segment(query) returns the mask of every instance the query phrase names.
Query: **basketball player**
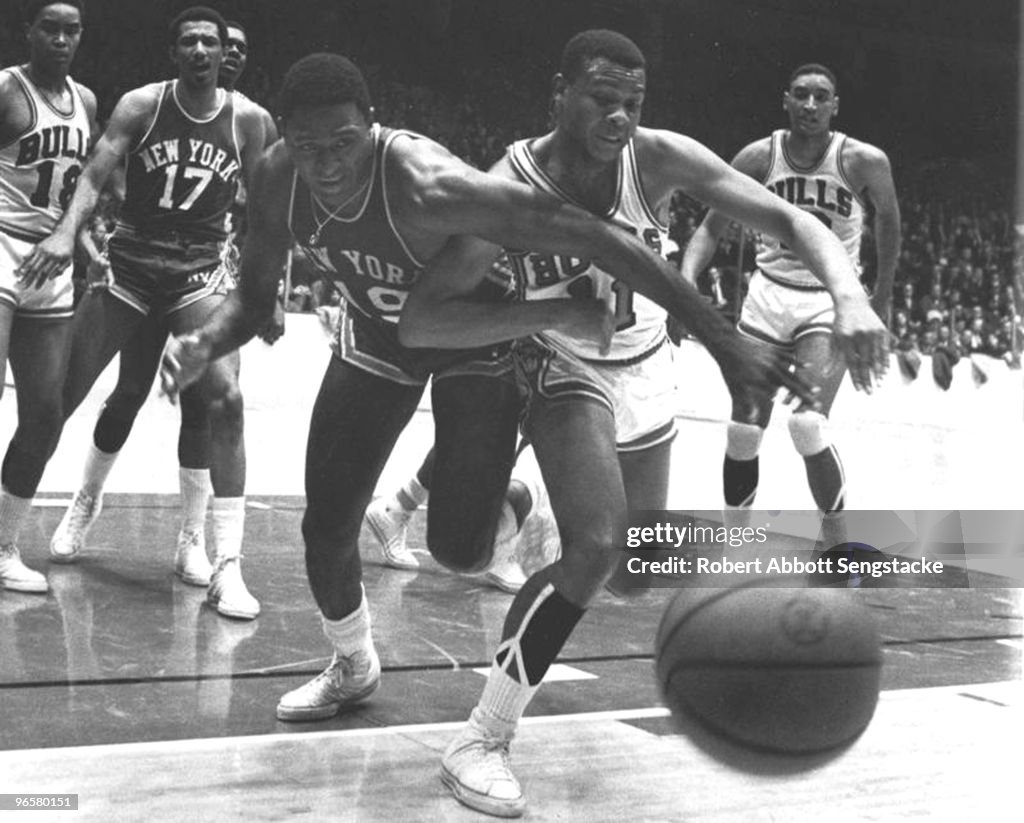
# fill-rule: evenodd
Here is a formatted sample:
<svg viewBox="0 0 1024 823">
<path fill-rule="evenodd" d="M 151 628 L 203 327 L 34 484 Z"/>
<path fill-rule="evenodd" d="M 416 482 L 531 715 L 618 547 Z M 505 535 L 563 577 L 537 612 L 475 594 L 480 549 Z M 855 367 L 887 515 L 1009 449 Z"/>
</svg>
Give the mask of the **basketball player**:
<svg viewBox="0 0 1024 823">
<path fill-rule="evenodd" d="M 36 242 L 49 234 L 69 202 L 96 133 L 96 100 L 93 93 L 70 78 L 69 71 L 82 37 L 82 0 L 32 0 L 24 5 L 29 62 L 0 71 L 0 374 L 0 390 L 2 394 L 8 357 L 17 386 L 18 425 L 9 444 L 0 473 L 0 587 L 23 592 L 45 592 L 48 588 L 45 576 L 23 565 L 16 542 L 46 464 L 59 439 L 62 417 L 61 390 L 67 365 L 73 298 L 70 257 L 43 283 L 18 280 L 17 269 Z"/>
<path fill-rule="evenodd" d="M 663 399 L 672 390 L 664 312 L 627 278 L 594 263 L 592 256 L 557 257 L 521 243 L 505 246 L 526 301 L 509 305 L 476 301 L 471 295 L 499 249 L 481 239 L 462 237 L 453 242 L 430 265 L 407 304 L 399 329 L 403 340 L 418 346 L 468 346 L 524 337 L 513 347 L 517 378 L 524 394 L 524 433 L 533 445 L 562 540 L 561 558 L 531 576 L 513 599 L 484 692 L 465 727 L 443 754 L 441 778 L 460 802 L 495 816 L 519 816 L 526 802 L 509 764 L 509 745 L 524 709 L 584 611 L 611 575 L 626 541 L 627 503 L 664 505 L 672 424 Z M 634 43 L 616 32 L 598 30 L 579 33 L 567 43 L 554 84 L 554 130 L 540 137 L 515 142 L 493 171 L 623 226 L 657 251 L 666 242 L 668 203 L 678 189 L 783 240 L 819 277 L 835 297 L 846 331 L 861 337 L 870 361 L 867 371 L 884 368 L 887 332 L 870 308 L 840 242 L 817 221 L 730 168 L 708 149 L 683 135 L 638 127 L 645 93 L 645 59 Z M 543 307 L 556 298 L 605 301 L 615 319 L 615 333 L 608 347 L 550 326 Z M 632 487 L 626 490 L 623 464 L 629 470 Z M 622 446 L 635 446 L 622 462 Z"/>
<path fill-rule="evenodd" d="M 323 674 L 280 698 L 276 716 L 291 721 L 327 718 L 369 696 L 379 685 L 380 665 L 372 640 L 357 541 L 364 512 L 395 441 L 413 414 L 431 376 L 436 449 L 431 512 L 431 549 L 440 563 L 459 571 L 476 571 L 490 562 L 495 530 L 514 452 L 519 407 L 505 348 L 488 346 L 452 351 L 410 350 L 398 340 L 398 318 L 423 268 L 456 233 L 475 233 L 499 243 L 603 259 L 608 268 L 655 294 L 695 326 L 727 369 L 739 369 L 748 380 L 790 380 L 774 361 L 749 357 L 749 347 L 732 348 L 740 339 L 667 264 L 628 233 L 550 195 L 473 169 L 429 138 L 376 125 L 362 73 L 344 57 L 316 53 L 296 62 L 285 75 L 280 94 L 281 140 L 263 156 L 250 191 L 250 234 L 242 254 L 240 284 L 200 330 L 170 340 L 164 357 L 162 380 L 169 393 L 190 384 L 210 363 L 247 341 L 272 310 L 278 272 L 293 239 L 345 296 L 335 355 L 329 362 L 312 414 L 306 461 L 307 508 L 303 520 L 307 575 L 335 656 Z M 598 300 L 558 301 L 532 305 L 548 309 L 544 323 L 601 345 L 611 333 L 611 317 Z"/>
<path fill-rule="evenodd" d="M 168 331 L 167 319 L 160 313 L 151 312 L 142 321 L 132 338 L 121 347 L 117 385 L 104 404 L 96 424 L 83 472 L 82 483 L 51 539 L 50 556 L 55 563 L 75 562 L 84 548 L 87 532 L 100 513 L 104 484 L 148 395 L 157 371 Z M 182 514 L 175 558 L 175 572 L 182 581 L 191 585 L 208 586 L 212 571 L 205 548 L 205 523 L 210 493 L 210 429 L 203 406 L 193 397 L 190 402 L 183 402 L 178 446 L 180 495 Z M 219 86 L 237 97 L 242 93 L 233 91 L 247 63 L 248 43 L 244 28 L 238 23 L 228 22 L 224 56 L 219 68 Z M 225 263 L 234 263 L 238 259 L 234 244 L 239 218 L 244 211 L 242 186 L 240 179 L 231 215 L 232 231 L 224 250 Z M 276 128 L 269 113 L 247 100 L 246 105 L 258 108 L 264 117 L 267 143 L 277 139 Z M 283 316 L 279 324 L 265 329 L 264 338 L 270 342 L 277 339 L 283 329 Z M 92 334 L 92 329 L 79 324 L 77 332 Z"/>
<path fill-rule="evenodd" d="M 839 111 L 838 84 L 832 70 L 814 63 L 793 70 L 782 100 L 790 127 L 747 145 L 733 160 L 734 167 L 827 225 L 840 241 L 859 276 L 861 237 L 866 208 L 873 209 L 878 276 L 870 303 L 880 318 L 888 323 L 893 280 L 900 247 L 900 215 L 889 160 L 882 150 L 833 130 L 832 121 Z M 792 351 L 806 379 L 821 387 L 817 407 L 801 406 L 790 416 L 788 426 L 796 451 L 803 457 L 811 493 L 822 516 L 822 540 L 826 549 L 847 541 L 844 520 L 845 475 L 827 426 L 828 415 L 845 372 L 833 354 L 837 305 L 808 266 L 780 241 L 762 234 L 759 241 L 757 263 L 738 323 L 739 332 L 765 348 Z M 723 472 L 726 516 L 741 524 L 747 520 L 758 489 L 759 448 L 773 409 L 772 398 L 757 390 L 734 393 Z M 730 218 L 711 210 L 691 240 L 682 263 L 682 273 L 692 284 L 711 260 L 719 237 L 728 229 Z"/>
<path fill-rule="evenodd" d="M 248 174 L 265 144 L 265 112 L 247 100 L 217 88 L 218 71 L 227 34 L 224 18 L 209 8 L 195 7 L 182 12 L 169 27 L 170 55 L 179 72 L 176 80 L 150 84 L 126 93 L 117 103 L 106 130 L 84 172 L 74 199 L 52 236 L 40 244 L 22 267 L 33 280 L 50 276 L 70 257 L 74 233 L 91 213 L 101 188 L 117 165 L 127 162 L 125 198 L 117 226 L 108 244 L 113 283 L 108 289 L 87 292 L 75 312 L 72 353 L 64 393 L 65 416 L 75 410 L 111 359 L 129 341 L 150 313 L 163 313 L 170 330 L 179 333 L 198 327 L 223 299 L 227 286 L 221 251 L 227 235 L 226 220 L 241 174 Z M 209 418 L 215 561 L 207 599 L 222 615 L 249 620 L 259 613 L 259 605 L 246 588 L 239 569 L 244 515 L 245 466 L 242 399 L 237 385 L 238 355 L 234 354 L 216 362 L 182 402 L 197 409 L 195 419 Z"/>
</svg>

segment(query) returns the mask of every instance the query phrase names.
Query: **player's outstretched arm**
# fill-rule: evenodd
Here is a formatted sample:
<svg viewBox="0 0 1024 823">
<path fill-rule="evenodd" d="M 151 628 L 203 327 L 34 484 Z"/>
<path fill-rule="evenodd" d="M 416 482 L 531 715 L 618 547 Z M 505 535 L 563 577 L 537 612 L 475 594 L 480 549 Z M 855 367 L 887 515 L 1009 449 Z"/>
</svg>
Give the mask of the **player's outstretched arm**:
<svg viewBox="0 0 1024 823">
<path fill-rule="evenodd" d="M 129 92 L 123 96 L 116 105 L 105 132 L 99 140 L 79 179 L 71 201 L 50 237 L 36 245 L 19 267 L 17 276 L 26 282 L 38 286 L 65 270 L 72 260 L 76 238 L 81 228 L 94 209 L 100 193 L 113 172 L 124 159 L 143 123 L 147 123 L 155 102 L 151 86 Z"/>
<path fill-rule="evenodd" d="M 405 345 L 412 347 L 473 348 L 510 340 L 549 330 L 555 330 L 596 343 L 600 351 L 607 352 L 614 331 L 615 319 L 603 302 L 595 299 L 556 299 L 508 302 L 478 296 L 489 269 L 506 265 L 499 256 L 501 249 L 488 241 L 469 236 L 457 236 L 452 238 L 424 271 L 410 294 L 401 314 L 399 325 L 399 339 Z"/>
<path fill-rule="evenodd" d="M 481 173 L 436 151 L 411 163 L 417 223 L 436 233 L 472 235 L 510 249 L 526 249 L 593 260 L 605 271 L 654 300 L 681 319 L 717 360 L 727 380 L 760 385 L 767 391 L 784 384 L 812 403 L 814 397 L 807 386 L 798 382 L 780 364 L 757 355 L 755 349 L 738 336 L 726 320 L 703 300 L 695 288 L 684 281 L 674 266 L 651 251 L 638 238 L 611 223 L 524 184 Z"/>
<path fill-rule="evenodd" d="M 514 273 L 503 268 L 511 264 L 498 245 L 468 234 L 452 237 L 422 272 L 403 309 L 399 325 L 399 337 L 403 344 L 414 347 L 473 348 L 523 337 L 547 330 L 555 330 L 594 341 L 602 351 L 609 345 L 614 329 L 614 318 L 601 301 L 560 299 L 506 302 L 478 296 L 483 283 L 493 272 L 503 279 L 514 278 Z M 515 176 L 505 158 L 490 170 L 491 174 L 510 180 Z"/>
<path fill-rule="evenodd" d="M 200 328 L 169 340 L 161 367 L 161 381 L 164 392 L 173 399 L 179 391 L 194 383 L 202 375 L 209 363 L 242 346 L 271 318 L 276 300 L 279 277 L 291 244 L 291 237 L 287 222 L 291 169 L 282 144 L 277 143 L 260 158 L 253 173 L 248 206 L 249 231 L 241 255 L 239 284 L 217 308 Z"/>
<path fill-rule="evenodd" d="M 881 377 L 888 368 L 888 332 L 870 306 L 844 248 L 837 238 L 812 215 L 786 202 L 749 176 L 727 164 L 702 145 L 681 135 L 661 131 L 664 156 L 671 156 L 675 162 L 665 165 L 665 174 L 674 175 L 680 188 L 717 211 L 746 226 L 771 235 L 788 245 L 821 281 L 834 300 L 838 320 L 834 332 L 835 342 L 850 371 L 855 388 L 870 391 L 874 380 Z"/>
</svg>

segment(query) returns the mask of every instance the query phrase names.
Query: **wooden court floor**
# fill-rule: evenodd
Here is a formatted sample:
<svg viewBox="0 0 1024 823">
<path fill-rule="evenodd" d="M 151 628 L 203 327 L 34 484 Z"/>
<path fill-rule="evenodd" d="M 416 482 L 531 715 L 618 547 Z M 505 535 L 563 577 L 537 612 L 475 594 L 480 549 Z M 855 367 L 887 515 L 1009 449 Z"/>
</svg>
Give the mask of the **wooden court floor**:
<svg viewBox="0 0 1024 823">
<path fill-rule="evenodd" d="M 46 544 L 78 479 L 81 456 L 109 375 L 72 422 L 46 477 L 21 546 L 27 562 L 48 572 L 52 592 L 42 597 L 0 592 L 0 793 L 76 793 L 79 811 L 0 812 L 0 820 L 318 820 L 369 821 L 486 819 L 452 801 L 437 779 L 440 751 L 463 722 L 479 693 L 510 597 L 475 580 L 447 574 L 425 556 L 419 573 L 386 569 L 368 544 L 364 553 L 366 585 L 384 670 L 383 686 L 362 709 L 320 724 L 283 724 L 273 717 L 278 696 L 320 671 L 329 654 L 305 580 L 300 536 L 302 438 L 321 363 L 314 360 L 278 379 L 270 361 L 285 355 L 259 349 L 244 361 L 250 469 L 244 569 L 249 586 L 263 604 L 262 616 L 249 624 L 222 619 L 203 604 L 203 592 L 173 578 L 175 411 L 152 400 L 111 479 L 105 510 L 90 536 L 90 550 L 76 567 L 47 564 Z M 656 588 L 631 601 L 602 596 L 577 629 L 529 710 L 513 749 L 513 761 L 527 793 L 527 820 L 750 821 L 1016 820 L 1024 723 L 1022 589 L 990 578 L 985 587 L 868 589 L 852 592 L 877 618 L 884 642 L 883 694 L 868 731 L 841 757 L 811 772 L 785 776 L 750 776 L 722 766 L 677 733 L 661 704 L 652 672 L 652 635 L 673 588 Z M 721 424 L 683 420 L 675 451 L 673 484 L 676 492 L 712 472 Z M 383 491 L 415 466 L 431 435 L 426 409 L 412 423 L 382 481 Z M 933 483 L 956 472 L 938 451 L 929 465 L 907 458 L 916 474 L 888 478 L 893 487 Z M 866 437 L 855 464 L 898 448 L 903 429 Z M 10 396 L 0 406 L 0 432 L 11 432 Z M 422 551 L 423 511 L 414 518 L 412 543 Z"/>
</svg>

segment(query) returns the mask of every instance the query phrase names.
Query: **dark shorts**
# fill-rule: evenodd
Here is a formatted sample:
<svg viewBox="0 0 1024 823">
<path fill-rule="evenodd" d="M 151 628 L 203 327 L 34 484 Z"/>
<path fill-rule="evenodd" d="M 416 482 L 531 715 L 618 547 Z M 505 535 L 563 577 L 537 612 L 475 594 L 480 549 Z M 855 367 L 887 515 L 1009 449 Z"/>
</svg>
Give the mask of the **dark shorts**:
<svg viewBox="0 0 1024 823">
<path fill-rule="evenodd" d="M 109 240 L 108 251 L 114 283 L 108 288 L 112 295 L 145 316 L 153 312 L 167 317 L 207 296 L 228 294 L 235 281 L 224 263 L 224 244 L 216 241 L 202 241 L 190 242 L 182 238 L 155 238 L 138 235 L 119 227 Z"/>
<path fill-rule="evenodd" d="M 404 385 L 423 387 L 432 376 L 436 380 L 451 376 L 468 375 L 500 378 L 513 381 L 513 373 L 510 344 L 467 350 L 412 348 L 404 346 L 398 341 L 397 324 L 373 319 L 343 302 L 340 317 L 331 346 L 335 354 L 345 361 L 370 373 Z"/>
</svg>

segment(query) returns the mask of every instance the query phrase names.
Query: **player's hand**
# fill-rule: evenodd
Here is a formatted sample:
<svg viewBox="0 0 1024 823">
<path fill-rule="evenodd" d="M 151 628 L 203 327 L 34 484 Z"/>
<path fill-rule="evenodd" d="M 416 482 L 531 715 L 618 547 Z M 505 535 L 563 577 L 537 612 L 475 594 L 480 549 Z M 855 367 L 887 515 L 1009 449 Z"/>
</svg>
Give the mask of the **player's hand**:
<svg viewBox="0 0 1024 823">
<path fill-rule="evenodd" d="M 88 290 L 104 290 L 110 287 L 113 283 L 113 277 L 110 264 L 106 254 L 90 260 L 86 269 L 86 282 Z"/>
<path fill-rule="evenodd" d="M 875 382 L 880 381 L 888 369 L 890 333 L 874 309 L 866 301 L 861 300 L 850 303 L 837 305 L 832 340 L 834 351 L 848 367 L 853 384 L 856 389 L 871 393 Z"/>
<path fill-rule="evenodd" d="M 759 346 L 737 335 L 715 355 L 732 398 L 755 396 L 773 398 L 780 387 L 788 390 L 784 402 L 801 401 L 811 409 L 819 407 L 820 388 L 805 378 L 790 354 Z"/>
<path fill-rule="evenodd" d="M 56 232 L 39 243 L 29 252 L 15 272 L 15 277 L 28 287 L 40 288 L 49 280 L 61 275 L 71 264 L 74 250 L 74 237 L 66 238 L 63 233 Z"/>
<path fill-rule="evenodd" d="M 195 332 L 180 336 L 170 336 L 162 356 L 160 372 L 161 389 L 171 402 L 175 403 L 180 392 L 194 383 L 201 377 L 210 363 L 210 348 Z"/>
<path fill-rule="evenodd" d="M 275 306 L 272 318 L 266 324 L 256 335 L 267 344 L 272 346 L 285 332 L 285 311 L 280 301 L 275 301 Z"/>
<path fill-rule="evenodd" d="M 605 355 L 609 352 L 612 338 L 615 332 L 615 319 L 604 301 L 591 298 L 585 299 L 572 298 L 564 300 L 564 310 L 557 330 L 571 337 L 596 343 L 601 355 Z"/>
</svg>

